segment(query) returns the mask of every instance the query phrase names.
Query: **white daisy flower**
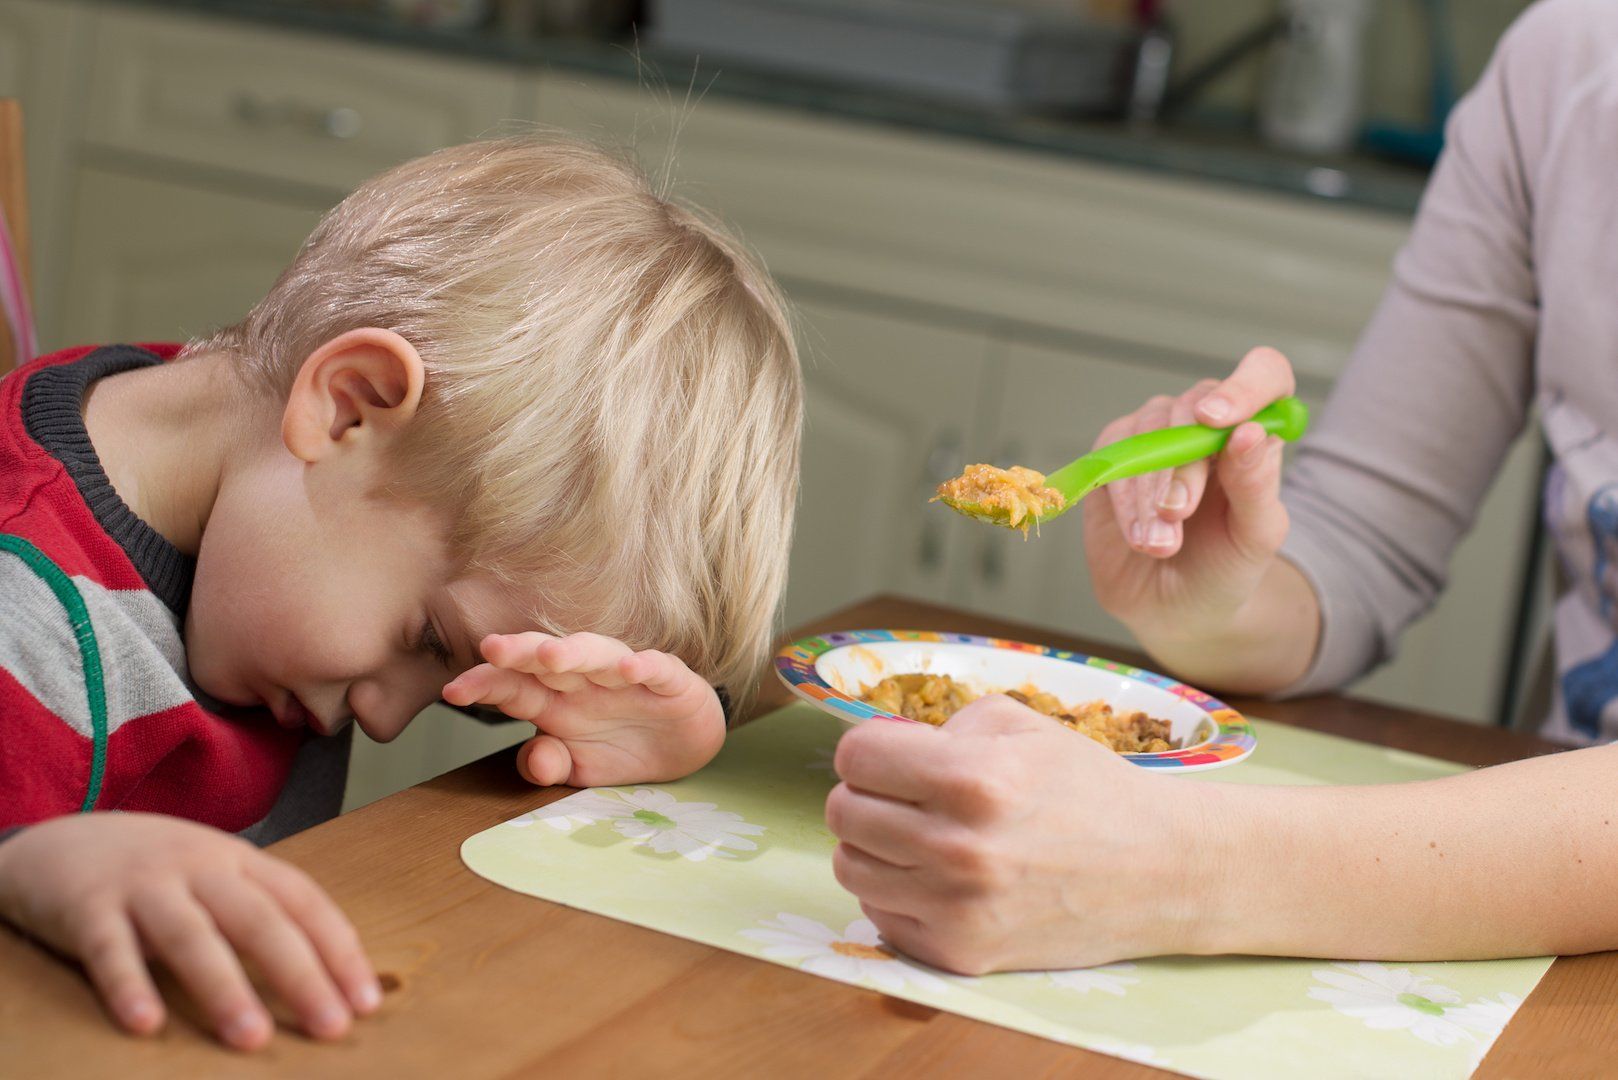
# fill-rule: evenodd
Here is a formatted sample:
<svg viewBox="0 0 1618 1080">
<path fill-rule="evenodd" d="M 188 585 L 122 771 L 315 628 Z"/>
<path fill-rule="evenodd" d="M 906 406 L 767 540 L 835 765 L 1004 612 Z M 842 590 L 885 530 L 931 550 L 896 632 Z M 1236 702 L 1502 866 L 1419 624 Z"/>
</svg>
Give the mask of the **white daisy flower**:
<svg viewBox="0 0 1618 1080">
<path fill-rule="evenodd" d="M 542 822 L 561 832 L 616 818 L 623 809 L 622 800 L 595 790 L 586 790 L 543 806 L 508 822 L 510 826 L 521 828 Z"/>
<path fill-rule="evenodd" d="M 1497 1036 L 1522 1004 L 1522 998 L 1508 992 L 1501 992 L 1496 1000 L 1485 996 L 1449 1012 L 1450 1018 L 1470 1029 L 1492 1036 Z"/>
<path fill-rule="evenodd" d="M 1473 1058 L 1473 1067 L 1480 1063 L 1524 1000 L 1510 992 L 1502 992 L 1494 999 L 1483 997 L 1451 1011 L 1449 1017 L 1465 1027 L 1477 1033 L 1480 1045 Z"/>
<path fill-rule="evenodd" d="M 774 920 L 762 920 L 763 929 L 741 930 L 741 936 L 765 944 L 763 955 L 771 959 L 796 963 L 803 970 L 839 981 L 870 986 L 889 993 L 899 992 L 908 986 L 933 991 L 947 991 L 948 984 L 928 970 L 900 956 L 883 943 L 875 926 L 868 919 L 859 919 L 849 924 L 841 934 L 814 920 L 790 913 L 779 913 Z"/>
<path fill-rule="evenodd" d="M 1084 993 L 1095 990 L 1118 996 L 1124 996 L 1127 986 L 1138 983 L 1140 979 L 1124 973 L 1135 971 L 1136 967 L 1134 963 L 1122 962 L 1088 968 L 1046 972 L 1051 982 L 1060 987 Z"/>
<path fill-rule="evenodd" d="M 1447 1046 L 1474 1039 L 1474 1035 L 1458 1022 L 1451 1008 L 1461 1000 L 1458 993 L 1406 968 L 1389 968 L 1377 962 L 1335 963 L 1331 968 L 1314 970 L 1313 977 L 1327 986 L 1311 988 L 1306 996 L 1330 1004 L 1338 1011 L 1378 1030 L 1409 1030 L 1414 1036 L 1434 1045 Z"/>
<path fill-rule="evenodd" d="M 582 792 L 537 809 L 507 823 L 517 828 L 541 822 L 562 831 L 609 821 L 615 830 L 638 846 L 645 846 L 659 854 L 676 853 L 691 861 L 702 861 L 710 857 L 734 858 L 730 851 L 756 851 L 757 845 L 745 837 L 762 834 L 766 827 L 749 823 L 736 813 L 717 810 L 714 803 L 681 802 L 665 791 L 644 787 L 632 793 L 606 787 Z"/>
<path fill-rule="evenodd" d="M 754 851 L 758 845 L 744 837 L 765 833 L 765 827 L 746 822 L 739 814 L 717 810 L 714 803 L 680 802 L 665 791 L 642 787 L 631 793 L 617 791 L 622 803 L 612 815 L 614 830 L 659 854 L 676 853 L 690 861 L 702 861 L 710 857 L 733 858 L 731 851 Z"/>
</svg>

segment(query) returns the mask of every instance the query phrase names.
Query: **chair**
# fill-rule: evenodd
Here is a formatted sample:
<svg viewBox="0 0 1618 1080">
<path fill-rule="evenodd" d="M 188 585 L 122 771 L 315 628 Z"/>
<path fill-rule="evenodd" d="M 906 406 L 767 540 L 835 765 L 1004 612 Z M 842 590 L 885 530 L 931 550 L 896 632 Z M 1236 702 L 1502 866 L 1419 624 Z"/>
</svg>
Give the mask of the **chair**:
<svg viewBox="0 0 1618 1080">
<path fill-rule="evenodd" d="M 0 325 L 0 375 L 33 356 L 38 349 L 31 307 L 32 283 L 30 257 L 30 238 L 26 190 L 23 122 L 21 103 L 13 99 L 0 99 Z"/>
</svg>

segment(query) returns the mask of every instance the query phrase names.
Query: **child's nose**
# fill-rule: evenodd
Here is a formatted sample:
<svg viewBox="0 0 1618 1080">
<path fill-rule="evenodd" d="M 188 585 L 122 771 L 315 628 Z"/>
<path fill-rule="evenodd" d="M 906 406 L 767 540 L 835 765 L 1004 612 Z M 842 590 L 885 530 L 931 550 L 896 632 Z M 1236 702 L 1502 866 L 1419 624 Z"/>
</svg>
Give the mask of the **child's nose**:
<svg viewBox="0 0 1618 1080">
<path fill-rule="evenodd" d="M 368 737 L 377 742 L 390 742 L 400 734 L 420 708 L 412 706 L 408 699 L 411 695 L 398 685 L 398 680 L 385 677 L 356 680 L 350 687 L 346 696 L 347 707 L 354 717 L 356 724 Z"/>
</svg>

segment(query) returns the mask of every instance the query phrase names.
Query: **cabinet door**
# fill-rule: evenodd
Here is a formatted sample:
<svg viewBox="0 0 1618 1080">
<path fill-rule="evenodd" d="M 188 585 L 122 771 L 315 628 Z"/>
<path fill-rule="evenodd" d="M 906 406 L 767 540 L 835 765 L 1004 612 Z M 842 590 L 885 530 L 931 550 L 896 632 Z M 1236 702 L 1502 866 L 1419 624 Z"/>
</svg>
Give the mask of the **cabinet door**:
<svg viewBox="0 0 1618 1080">
<path fill-rule="evenodd" d="M 965 525 L 940 507 L 926 505 L 934 487 L 958 468 L 964 448 L 981 436 L 976 427 L 988 345 L 983 334 L 937 326 L 824 301 L 809 301 L 800 308 L 807 399 L 801 495 L 786 606 L 787 626 L 875 593 L 888 591 L 941 601 L 947 590 L 947 572 Z"/>
<path fill-rule="evenodd" d="M 269 289 L 319 218 L 320 207 L 291 205 L 94 169 L 81 169 L 73 207 L 73 239 L 61 321 L 69 341 L 86 343 L 185 339 L 238 319 Z"/>
<path fill-rule="evenodd" d="M 1181 393 L 1193 380 L 1187 375 L 1097 354 L 1015 342 L 997 348 L 995 388 L 985 407 L 995 418 L 989 437 L 976 445 L 972 458 L 1003 466 L 1019 464 L 1049 472 L 1088 451 L 1101 428 L 1154 395 Z M 961 545 L 952 598 L 970 610 L 1043 625 L 1107 642 L 1128 643 L 1128 632 L 1102 610 L 1094 598 L 1086 566 L 1079 510 L 1049 524 L 1039 536 L 963 521 L 970 529 L 969 539 Z"/>
</svg>

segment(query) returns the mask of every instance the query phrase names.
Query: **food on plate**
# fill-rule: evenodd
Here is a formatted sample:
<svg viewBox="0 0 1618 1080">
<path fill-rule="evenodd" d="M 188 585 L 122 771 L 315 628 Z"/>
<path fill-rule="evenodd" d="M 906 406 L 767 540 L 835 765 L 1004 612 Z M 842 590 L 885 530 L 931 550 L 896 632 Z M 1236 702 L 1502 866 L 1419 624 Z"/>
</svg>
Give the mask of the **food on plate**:
<svg viewBox="0 0 1618 1080">
<path fill-rule="evenodd" d="M 971 506 L 993 513 L 1005 513 L 1008 527 L 1019 528 L 1026 535 L 1028 528 L 1042 517 L 1064 507 L 1065 499 L 1061 492 L 1046 485 L 1045 474 L 1020 466 L 1003 469 L 987 464 L 972 464 L 961 475 L 938 486 L 935 502 L 941 500 L 958 509 Z"/>
<path fill-rule="evenodd" d="M 1154 753 L 1178 748 L 1170 741 L 1171 725 L 1167 720 L 1153 718 L 1142 712 L 1117 712 L 1106 702 L 1098 700 L 1070 708 L 1050 693 L 1029 686 L 1007 691 L 1008 696 L 1121 753 Z M 861 700 L 884 711 L 929 724 L 940 725 L 962 707 L 981 696 L 963 683 L 943 674 L 908 673 L 889 676 L 861 689 Z"/>
</svg>

